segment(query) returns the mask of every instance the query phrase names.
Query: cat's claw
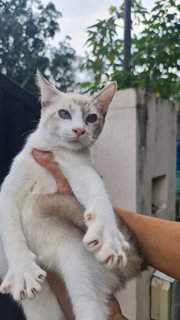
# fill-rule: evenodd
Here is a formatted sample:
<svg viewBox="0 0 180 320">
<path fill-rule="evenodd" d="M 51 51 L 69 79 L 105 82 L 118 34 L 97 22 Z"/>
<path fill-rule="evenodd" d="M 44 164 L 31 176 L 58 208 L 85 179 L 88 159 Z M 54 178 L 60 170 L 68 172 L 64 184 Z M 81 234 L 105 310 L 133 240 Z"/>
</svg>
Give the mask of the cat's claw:
<svg viewBox="0 0 180 320">
<path fill-rule="evenodd" d="M 112 269 L 116 267 L 122 268 L 126 266 L 127 262 L 126 250 L 130 249 L 129 248 L 129 244 L 124 238 L 115 223 L 110 224 L 102 223 L 95 215 L 87 213 L 88 219 L 87 220 L 85 215 L 85 221 L 87 225 L 88 229 L 84 237 L 83 242 L 88 251 L 92 252 L 95 256 L 99 262 L 108 268 Z"/>
<path fill-rule="evenodd" d="M 41 289 L 41 285 L 45 280 L 47 276 L 46 272 L 37 265 L 35 261 L 31 260 L 32 261 L 26 261 L 26 262 L 21 260 L 22 264 L 18 261 L 15 267 L 16 268 L 10 268 L 7 273 L 0 287 L 0 293 L 6 294 L 8 293 L 12 294 L 13 298 L 17 301 L 24 300 L 27 296 L 27 298 L 31 299 L 36 296 Z"/>
</svg>

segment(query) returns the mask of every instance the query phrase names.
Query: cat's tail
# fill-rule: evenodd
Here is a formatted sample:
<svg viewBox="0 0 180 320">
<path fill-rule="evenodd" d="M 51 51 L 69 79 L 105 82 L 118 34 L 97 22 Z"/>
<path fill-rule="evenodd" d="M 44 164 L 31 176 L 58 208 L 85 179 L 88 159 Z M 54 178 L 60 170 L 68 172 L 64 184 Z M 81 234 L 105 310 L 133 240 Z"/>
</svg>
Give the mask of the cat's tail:
<svg viewBox="0 0 180 320">
<path fill-rule="evenodd" d="M 36 212 L 41 216 L 39 217 L 46 218 L 55 217 L 61 220 L 62 221 L 75 226 L 79 228 L 85 232 L 86 228 L 83 218 L 84 208 L 78 201 L 74 196 L 70 195 L 50 194 L 52 195 L 46 195 L 42 196 L 37 199 L 35 204 L 36 208 Z"/>
</svg>

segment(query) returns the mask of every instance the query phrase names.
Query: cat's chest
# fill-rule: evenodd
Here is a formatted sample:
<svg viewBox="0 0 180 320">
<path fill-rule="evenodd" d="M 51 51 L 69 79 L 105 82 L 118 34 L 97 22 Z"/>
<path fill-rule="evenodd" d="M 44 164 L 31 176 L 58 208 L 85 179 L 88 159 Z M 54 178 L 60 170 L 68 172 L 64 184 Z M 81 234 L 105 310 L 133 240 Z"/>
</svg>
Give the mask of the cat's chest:
<svg viewBox="0 0 180 320">
<path fill-rule="evenodd" d="M 68 152 L 66 152 L 62 154 L 56 153 L 54 153 L 54 158 L 64 176 L 65 176 L 72 188 L 72 183 L 74 184 L 78 183 L 79 179 L 81 180 L 82 176 L 82 174 L 88 167 L 92 167 L 92 163 L 91 158 L 89 153 L 75 153 L 75 154 Z"/>
<path fill-rule="evenodd" d="M 38 166 L 35 166 L 28 170 L 23 187 L 20 191 L 17 198 L 17 202 L 19 203 L 19 206 L 24 206 L 25 203 L 28 202 L 32 201 L 41 195 L 48 194 L 56 192 L 57 188 L 55 178 L 48 173 L 45 169 Z"/>
</svg>

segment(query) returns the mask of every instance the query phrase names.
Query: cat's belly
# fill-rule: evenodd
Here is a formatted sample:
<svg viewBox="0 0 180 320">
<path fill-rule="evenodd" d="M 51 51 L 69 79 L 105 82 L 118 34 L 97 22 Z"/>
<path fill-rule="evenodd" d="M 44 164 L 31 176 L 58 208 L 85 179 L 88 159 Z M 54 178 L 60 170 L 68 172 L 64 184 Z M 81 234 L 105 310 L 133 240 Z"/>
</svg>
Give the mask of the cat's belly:
<svg viewBox="0 0 180 320">
<path fill-rule="evenodd" d="M 53 263 L 54 258 L 57 252 L 58 246 L 63 245 L 63 241 L 67 241 L 68 238 L 73 236 L 73 232 L 71 227 L 54 217 L 44 217 L 38 213 L 38 209 L 36 205 L 36 201 L 39 196 L 35 195 L 33 197 L 29 197 L 24 203 L 21 214 L 23 230 L 29 247 L 37 256 L 40 263 L 45 264 Z"/>
<path fill-rule="evenodd" d="M 51 256 L 60 241 L 60 234 L 64 233 L 59 231 L 63 227 L 56 220 L 55 218 L 43 218 L 38 214 L 38 210 L 36 206 L 36 202 L 39 197 L 43 195 L 50 194 L 54 193 L 57 189 L 55 181 L 51 176 L 44 174 L 38 174 L 38 179 L 34 178 L 36 174 L 32 173 L 32 178 L 29 177 L 23 187 L 18 196 L 16 200 L 17 205 L 20 213 L 23 229 L 28 245 L 33 252 L 39 255 L 47 255 Z"/>
<path fill-rule="evenodd" d="M 41 172 L 40 174 L 35 172 L 32 172 L 32 174 L 29 174 L 24 184 L 22 189 L 20 190 L 16 200 L 18 204 L 19 209 L 22 210 L 26 202 L 31 202 L 31 200 L 33 201 L 35 197 L 40 196 L 46 194 L 50 194 L 56 192 L 57 188 L 56 184 L 55 179 L 45 172 Z"/>
<path fill-rule="evenodd" d="M 23 187 L 19 192 L 16 198 L 16 203 L 23 221 L 27 219 L 31 220 L 35 218 L 36 214 L 33 210 L 34 210 L 34 205 L 37 198 L 41 196 L 46 194 L 50 194 L 56 192 L 57 188 L 55 181 L 49 174 L 41 170 L 36 172 L 36 170 L 32 170 L 31 174 L 29 173 L 23 185 Z"/>
</svg>

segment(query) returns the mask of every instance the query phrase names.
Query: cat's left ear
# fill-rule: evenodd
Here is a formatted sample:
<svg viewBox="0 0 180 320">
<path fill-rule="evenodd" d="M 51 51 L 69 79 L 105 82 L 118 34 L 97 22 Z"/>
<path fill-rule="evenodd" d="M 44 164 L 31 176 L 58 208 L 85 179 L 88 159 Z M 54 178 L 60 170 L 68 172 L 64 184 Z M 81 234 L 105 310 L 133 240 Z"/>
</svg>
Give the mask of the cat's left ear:
<svg viewBox="0 0 180 320">
<path fill-rule="evenodd" d="M 99 92 L 94 95 L 93 99 L 98 110 L 98 111 L 102 113 L 105 118 L 108 108 L 112 100 L 117 89 L 117 85 L 116 82 L 112 82 L 104 88 Z"/>
<path fill-rule="evenodd" d="M 46 80 L 40 72 L 41 71 L 37 70 L 37 83 L 40 89 L 41 95 L 41 101 L 42 107 L 47 107 L 52 103 L 52 99 L 60 93 L 48 80 Z"/>
</svg>

